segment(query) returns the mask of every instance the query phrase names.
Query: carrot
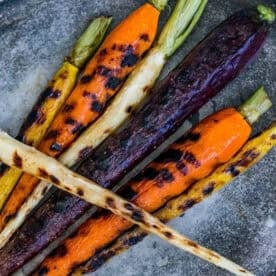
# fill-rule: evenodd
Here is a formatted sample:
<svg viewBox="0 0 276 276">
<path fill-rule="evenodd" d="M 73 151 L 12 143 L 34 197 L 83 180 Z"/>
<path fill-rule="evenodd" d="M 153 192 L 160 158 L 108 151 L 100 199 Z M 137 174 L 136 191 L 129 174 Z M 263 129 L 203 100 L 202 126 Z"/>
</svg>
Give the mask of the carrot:
<svg viewBox="0 0 276 276">
<path fill-rule="evenodd" d="M 181 194 L 186 190 L 196 181 L 205 177 L 213 171 L 219 164 L 224 163 L 234 156 L 247 140 L 251 132 L 251 128 L 244 117 L 249 118 L 251 123 L 255 122 L 263 112 L 271 107 L 271 103 L 262 87 L 255 92 L 255 93 L 245 104 L 241 106 L 241 113 L 233 108 L 224 109 L 206 118 L 171 146 L 151 163 L 124 188 L 118 193 L 133 203 L 149 212 L 153 212 L 162 206 L 170 199 Z M 129 229 L 133 224 L 123 218 L 113 214 L 104 212 L 90 218 L 52 254 L 46 258 L 36 271 L 44 270 L 48 271 L 47 275 L 64 275 L 69 274 L 76 269 L 102 248 L 109 244 L 123 232 Z M 258 114 L 253 120 L 251 114 Z M 65 254 L 60 255 L 61 250 Z"/>
<path fill-rule="evenodd" d="M 127 76 L 135 67 L 137 63 L 145 51 L 149 49 L 155 37 L 157 29 L 160 11 L 150 4 L 146 3 L 133 12 L 115 28 L 105 40 L 95 55 L 87 65 L 79 81 L 61 110 L 52 123 L 44 139 L 41 143 L 38 149 L 48 155 L 56 158 L 76 139 L 79 134 L 101 114 L 107 102 L 120 88 Z M 39 182 L 39 180 L 25 173 L 20 179 L 10 197 L 4 207 L 0 217 L 0 232 L 4 227 L 16 214 L 21 205 L 32 192 Z"/>
<path fill-rule="evenodd" d="M 173 245 L 178 247 L 207 261 L 238 275 L 252 275 L 251 273 L 240 266 L 213 251 L 203 247 L 183 236 L 179 233 L 164 224 L 158 219 L 154 217 L 147 212 L 133 204 L 123 199 L 111 191 L 103 188 L 98 184 L 83 177 L 71 171 L 56 160 L 46 155 L 31 147 L 19 142 L 0 130 L 0 147 L 5 148 L 5 151 L 0 152 L 0 160 L 8 165 L 16 167 L 43 180 L 51 181 L 54 185 L 63 190 L 68 191 L 74 195 L 100 207 L 107 209 L 129 221 L 138 225 L 144 229 L 159 236 L 159 237 Z M 52 272 L 53 275 L 69 275 L 65 272 Z M 42 269 L 44 270 L 39 271 L 39 275 L 43 275 L 47 273 L 47 268 Z M 62 252 L 58 256 L 66 254 Z"/>
<path fill-rule="evenodd" d="M 77 78 L 78 73 L 88 59 L 97 49 L 111 21 L 111 18 L 99 17 L 92 21 L 90 25 L 75 44 L 72 51 L 66 60 L 55 74 L 53 78 L 49 83 L 47 87 L 41 95 L 26 119 L 21 129 L 17 138 L 26 144 L 36 147 L 39 145 L 47 130 L 57 113 L 73 89 Z M 0 181 L 0 210 L 22 174 L 22 172 L 14 168 L 9 168 L 2 165 Z"/>
<path fill-rule="evenodd" d="M 167 222 L 181 215 L 196 204 L 201 202 L 215 192 L 221 189 L 227 185 L 239 175 L 245 172 L 263 158 L 272 148 L 276 146 L 276 125 L 275 123 L 262 133 L 245 144 L 239 153 L 225 164 L 219 167 L 209 176 L 195 183 L 185 192 L 179 196 L 171 200 L 163 207 L 154 214 L 157 217 L 163 222 Z M 95 271 L 99 268 L 112 257 L 121 253 L 144 239 L 149 234 L 141 228 L 135 227 L 135 228 L 124 234 L 114 243 L 110 246 L 98 252 L 93 257 L 83 264 L 77 269 L 76 274 L 91 271 Z M 235 170 L 230 169 L 234 166 Z M 234 171 L 236 173 L 230 173 Z"/>
</svg>

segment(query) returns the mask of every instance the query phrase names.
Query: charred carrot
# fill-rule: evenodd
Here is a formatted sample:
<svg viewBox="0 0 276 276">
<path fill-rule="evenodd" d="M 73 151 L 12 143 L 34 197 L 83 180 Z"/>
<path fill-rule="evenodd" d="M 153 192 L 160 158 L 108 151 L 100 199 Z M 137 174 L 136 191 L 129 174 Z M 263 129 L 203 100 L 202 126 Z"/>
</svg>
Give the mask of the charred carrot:
<svg viewBox="0 0 276 276">
<path fill-rule="evenodd" d="M 203 178 L 210 174 L 218 165 L 226 162 L 236 154 L 248 139 L 251 132 L 251 128 L 245 118 L 249 118 L 253 112 L 252 110 L 248 113 L 244 112 L 245 117 L 234 108 L 226 108 L 206 118 L 171 146 L 151 163 L 139 174 L 133 179 L 127 187 L 122 189 L 119 193 L 136 205 L 149 212 L 154 212 L 162 206 L 170 199 L 181 194 L 191 186 L 194 182 Z M 66 275 L 71 273 L 99 250 L 109 244 L 123 232 L 129 229 L 132 225 L 130 222 L 114 214 L 104 212 L 102 215 L 98 214 L 89 219 L 53 253 L 45 259 L 37 271 L 43 270 L 47 271 L 46 275 Z M 253 96 L 254 102 L 254 112 L 259 115 L 250 121 L 252 123 L 266 110 L 271 107 L 271 103 L 263 89 L 259 89 Z M 251 99 L 243 105 L 243 112 L 249 104 L 253 108 L 252 100 Z M 66 253 L 61 255 L 61 250 Z"/>
<path fill-rule="evenodd" d="M 66 60 L 55 74 L 29 114 L 19 133 L 18 138 L 21 141 L 29 145 L 36 147 L 38 146 L 57 113 L 71 92 L 75 84 L 79 70 L 83 67 L 86 62 L 98 48 L 111 21 L 111 18 L 99 17 L 92 21 L 89 26 L 76 43 L 72 51 Z M 22 174 L 21 171 L 14 168 L 9 168 L 3 165 L 2 166 L 0 177 L 0 210 Z"/>
<path fill-rule="evenodd" d="M 252 275 L 251 273 L 240 266 L 225 258 L 215 252 L 203 247 L 183 236 L 179 233 L 162 223 L 161 221 L 135 205 L 121 198 L 114 193 L 101 187 L 97 184 L 71 171 L 56 160 L 31 147 L 19 142 L 0 130 L 0 147 L 5 148 L 5 151 L 0 152 L 0 160 L 10 166 L 16 167 L 43 180 L 50 181 L 59 188 L 71 193 L 91 203 L 109 210 L 118 216 L 121 216 L 124 221 L 137 224 L 145 230 L 155 234 L 169 243 L 222 268 L 238 275 Z M 45 266 L 37 275 L 45 274 L 52 275 L 66 275 L 71 274 L 66 266 L 55 266 L 50 270 Z M 66 252 L 61 255 L 66 255 Z"/>
<path fill-rule="evenodd" d="M 176 198 L 171 200 L 161 209 L 157 211 L 154 215 L 164 222 L 167 222 L 181 215 L 194 205 L 201 202 L 215 192 L 221 189 L 227 185 L 238 176 L 245 172 L 263 158 L 272 148 L 276 146 L 276 125 L 275 123 L 262 133 L 245 144 L 239 153 L 233 158 L 225 164 L 219 167 L 209 176 L 195 183 L 185 192 Z M 76 274 L 91 271 L 95 271 L 110 259 L 110 258 L 123 252 L 132 246 L 143 240 L 148 234 L 147 232 L 140 228 L 136 227 L 119 237 L 117 241 L 110 246 L 97 253 L 84 264 L 83 264 L 77 269 Z"/>
<path fill-rule="evenodd" d="M 157 29 L 160 11 L 151 4 L 146 3 L 133 12 L 114 29 L 105 40 L 92 59 L 87 65 L 78 83 L 66 101 L 63 108 L 57 115 L 52 123 L 38 149 L 48 155 L 56 158 L 76 139 L 78 135 L 102 113 L 107 102 L 120 88 L 127 76 L 135 67 L 137 63 L 145 51 L 149 49 L 155 37 Z M 39 180 L 28 174 L 24 174 L 20 179 L 5 205 L 0 216 L 0 231 L 2 231 L 6 224 L 13 219 L 23 203 L 38 184 Z"/>
<path fill-rule="evenodd" d="M 249 11 L 244 10 L 233 15 L 222 23 L 215 29 L 185 57 L 181 64 L 166 77 L 151 93 L 149 101 L 145 102 L 142 106 L 121 129 L 105 140 L 100 146 L 93 150 L 92 155 L 78 168 L 78 172 L 102 185 L 111 189 L 126 173 L 172 133 L 190 115 L 217 93 L 234 78 L 261 47 L 269 31 L 269 24 L 260 17 L 260 13 L 253 9 Z M 86 202 L 63 191 L 56 191 L 40 206 L 34 211 L 32 215 L 15 234 L 12 239 L 1 252 L 2 259 L 8 260 L 3 267 L 13 270 L 17 268 L 56 238 L 87 210 L 91 206 Z M 36 224 L 35 231 L 33 229 Z"/>
<path fill-rule="evenodd" d="M 159 38 L 155 46 L 149 52 L 145 58 L 138 64 L 114 99 L 100 118 L 86 130 L 70 147 L 59 159 L 62 163 L 68 167 L 72 166 L 79 162 L 85 156 L 81 152 L 89 153 L 89 149 L 94 148 L 119 127 L 123 121 L 127 119 L 140 102 L 148 95 L 148 90 L 152 87 L 158 76 L 165 62 L 174 52 L 187 37 L 193 29 L 200 17 L 206 5 L 207 0 L 179 0 L 171 16 L 163 29 Z M 15 230 L 19 227 L 29 213 L 40 201 L 43 197 L 46 190 L 50 188 L 50 184 L 41 182 L 36 187 L 32 193 L 21 206 L 16 215 L 6 226 L 0 235 L 0 246 L 4 244 Z"/>
</svg>

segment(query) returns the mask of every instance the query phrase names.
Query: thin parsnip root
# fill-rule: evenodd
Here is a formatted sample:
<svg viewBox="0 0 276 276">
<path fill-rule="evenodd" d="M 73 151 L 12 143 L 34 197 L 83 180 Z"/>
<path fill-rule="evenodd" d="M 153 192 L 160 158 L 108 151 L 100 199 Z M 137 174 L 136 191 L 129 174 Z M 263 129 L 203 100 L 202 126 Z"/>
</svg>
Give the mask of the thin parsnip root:
<svg viewBox="0 0 276 276">
<path fill-rule="evenodd" d="M 169 243 L 182 249 L 220 267 L 238 275 L 252 275 L 252 274 L 233 262 L 210 250 L 201 246 L 178 233 L 164 224 L 141 208 L 121 198 L 112 192 L 101 187 L 97 184 L 71 171 L 65 167 L 56 160 L 46 155 L 31 147 L 19 142 L 0 130 L 0 148 L 5 148 L 5 151 L 0 152 L 0 161 L 10 166 L 18 168 L 43 180 L 50 181 L 59 188 L 69 192 L 93 204 L 111 211 L 115 214 L 121 216 L 125 220 L 138 225 L 147 231 L 155 234 Z M 50 271 L 46 265 L 43 269 L 43 274 L 52 275 L 67 275 L 71 268 L 59 267 L 53 266 Z M 38 274 L 41 275 L 41 270 Z M 62 270 L 66 273 L 61 272 Z"/>
<path fill-rule="evenodd" d="M 176 198 L 169 201 L 166 205 L 153 214 L 163 222 L 167 222 L 181 215 L 196 204 L 201 202 L 215 192 L 218 191 L 227 185 L 239 175 L 245 172 L 263 158 L 272 148 L 276 146 L 276 124 L 274 123 L 273 125 L 258 136 L 252 139 L 244 145 L 241 151 L 233 158 L 223 165 L 219 167 L 209 176 L 195 183 L 184 193 Z M 78 268 L 75 274 L 87 272 L 95 271 L 103 265 L 112 257 L 118 255 L 144 239 L 149 234 L 141 228 L 136 227 L 119 237 L 110 247 L 104 248 L 101 250 L 98 249 L 96 254 Z"/>
<path fill-rule="evenodd" d="M 160 12 L 155 7 L 146 3 L 133 12 L 116 27 L 107 37 L 94 56 L 86 66 L 80 79 L 65 103 L 62 109 L 56 116 L 39 146 L 38 149 L 48 155 L 56 158 L 79 136 L 81 132 L 101 114 L 107 102 L 113 95 L 117 93 L 127 76 L 135 67 L 140 58 L 150 47 L 155 37 L 157 29 L 159 16 Z M 38 184 L 39 180 L 30 175 L 24 174 L 20 179 L 6 203 L 0 215 L 0 232 L 12 220 L 17 219 L 16 215 L 21 206 L 30 195 Z M 59 97 L 58 93 L 55 97 Z"/>
<path fill-rule="evenodd" d="M 161 33 L 160 38 L 142 61 L 141 61 L 130 75 L 116 96 L 99 119 L 88 128 L 70 147 L 59 159 L 62 163 L 68 167 L 75 165 L 88 154 L 91 149 L 96 147 L 122 124 L 139 104 L 149 93 L 151 88 L 158 77 L 160 72 L 169 56 L 173 54 L 176 49 L 175 43 L 179 46 L 189 35 L 198 21 L 206 5 L 207 0 L 180 0 L 177 4 L 173 12 Z M 21 225 L 28 214 L 40 201 L 50 187 L 49 183 L 41 182 L 35 188 L 32 193 L 21 206 L 16 215 L 6 226 L 0 234 L 0 247 L 4 245 L 17 228 Z"/>
<path fill-rule="evenodd" d="M 22 127 L 17 138 L 24 143 L 37 147 L 45 135 L 48 128 L 58 112 L 71 92 L 75 84 L 79 70 L 83 67 L 84 63 L 90 58 L 97 49 L 103 38 L 107 29 L 111 22 L 111 18 L 104 17 L 100 17 L 93 20 L 74 46 L 72 51 L 67 59 L 56 73 L 38 100 L 29 114 Z M 21 171 L 14 168 L 9 168 L 2 165 L 2 173 L 0 177 L 0 210 L 1 210 L 8 197 L 22 174 Z"/>
</svg>

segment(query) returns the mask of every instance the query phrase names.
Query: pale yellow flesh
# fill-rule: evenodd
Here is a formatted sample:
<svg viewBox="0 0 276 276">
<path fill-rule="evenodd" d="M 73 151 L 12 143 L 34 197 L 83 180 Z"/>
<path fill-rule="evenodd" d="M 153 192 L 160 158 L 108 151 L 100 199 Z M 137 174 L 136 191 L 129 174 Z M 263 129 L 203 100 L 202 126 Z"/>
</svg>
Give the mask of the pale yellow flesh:
<svg viewBox="0 0 276 276">
<path fill-rule="evenodd" d="M 47 181 L 55 179 L 53 184 L 59 188 L 79 197 L 90 203 L 109 210 L 115 214 L 123 217 L 133 223 L 138 225 L 145 230 L 154 234 L 173 245 L 178 247 L 205 260 L 231 272 L 237 275 L 252 275 L 252 274 L 233 262 L 208 249 L 201 246 L 190 240 L 164 224 L 158 219 L 142 209 L 123 199 L 114 193 L 101 187 L 96 183 L 89 180 L 75 173 L 64 166 L 56 160 L 36 150 L 36 149 L 19 142 L 0 130 L 0 161 L 10 166 L 19 168 L 23 171 L 34 176 Z M 44 175 L 48 175 L 47 179 Z"/>
</svg>

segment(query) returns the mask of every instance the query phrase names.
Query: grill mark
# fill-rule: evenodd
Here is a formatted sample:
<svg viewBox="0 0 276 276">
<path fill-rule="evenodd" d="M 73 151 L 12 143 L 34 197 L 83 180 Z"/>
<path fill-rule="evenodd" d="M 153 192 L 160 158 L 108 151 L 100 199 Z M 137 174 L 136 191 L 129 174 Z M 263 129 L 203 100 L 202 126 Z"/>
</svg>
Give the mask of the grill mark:
<svg viewBox="0 0 276 276">
<path fill-rule="evenodd" d="M 157 157 L 154 161 L 154 162 L 161 163 L 176 162 L 180 160 L 183 154 L 182 151 L 176 149 L 170 148 L 164 152 Z"/>
<path fill-rule="evenodd" d="M 76 121 L 72 118 L 71 117 L 67 117 L 65 120 L 65 124 L 70 125 L 74 125 L 78 122 Z"/>
<path fill-rule="evenodd" d="M 17 212 L 13 213 L 9 215 L 5 216 L 4 220 L 5 222 L 6 223 L 7 223 L 13 219 L 15 218 L 17 213 L 15 213 Z"/>
<path fill-rule="evenodd" d="M 127 114 L 128 113 L 131 113 L 133 111 L 133 107 L 132 106 L 128 106 L 126 109 Z"/>
<path fill-rule="evenodd" d="M 208 184 L 206 187 L 204 187 L 202 191 L 203 195 L 205 195 L 205 196 L 211 193 L 214 189 L 215 182 L 213 181 L 209 183 Z"/>
<path fill-rule="evenodd" d="M 176 163 L 176 168 L 185 176 L 187 175 L 188 171 L 188 167 L 183 162 L 179 161 Z"/>
<path fill-rule="evenodd" d="M 185 210 L 190 208 L 197 202 L 193 199 L 190 199 L 186 200 L 183 204 L 178 207 L 178 210 L 185 211 Z"/>
<path fill-rule="evenodd" d="M 59 183 L 60 185 L 60 182 L 58 178 L 53 175 L 49 175 L 49 178 L 51 182 L 58 185 Z"/>
<path fill-rule="evenodd" d="M 18 168 L 22 168 L 23 161 L 21 157 L 20 157 L 16 151 L 15 151 L 13 155 L 13 164 Z"/>
<path fill-rule="evenodd" d="M 125 240 L 123 244 L 128 247 L 130 247 L 134 245 L 143 240 L 146 235 L 147 234 L 142 233 L 144 234 L 137 235 L 133 237 L 131 237 L 126 240 Z"/>
<path fill-rule="evenodd" d="M 66 104 L 63 109 L 64 114 L 65 113 L 68 113 L 72 111 L 73 109 L 74 111 L 75 105 L 76 104 Z"/>
<path fill-rule="evenodd" d="M 191 241 L 187 241 L 187 243 L 190 247 L 191 246 L 195 248 L 198 248 L 198 246 L 195 242 Z"/>
<path fill-rule="evenodd" d="M 79 124 L 77 121 L 75 126 L 71 131 L 71 133 L 74 135 L 78 134 L 85 128 L 84 125 L 83 126 L 80 122 Z"/>
<path fill-rule="evenodd" d="M 112 208 L 113 209 L 117 208 L 116 207 L 116 205 L 114 199 L 110 197 L 108 197 L 107 196 L 106 201 L 107 206 Z"/>
<path fill-rule="evenodd" d="M 197 168 L 201 166 L 200 162 L 198 161 L 192 152 L 186 151 L 183 154 L 183 159 Z"/>
<path fill-rule="evenodd" d="M 171 232 L 167 231 L 163 232 L 163 233 L 168 239 L 172 239 L 173 238 L 173 234 Z"/>
<path fill-rule="evenodd" d="M 91 92 L 89 92 L 85 90 L 83 93 L 83 97 L 90 98 L 94 100 L 98 99 L 97 98 L 95 94 Z"/>
<path fill-rule="evenodd" d="M 132 217 L 135 221 L 144 222 L 143 215 L 141 211 L 135 208 L 135 206 L 134 206 L 129 203 L 125 203 L 124 206 L 127 210 L 131 211 L 131 219 Z"/>
<path fill-rule="evenodd" d="M 134 50 L 132 45 L 129 45 L 124 52 L 121 63 L 121 67 L 131 67 L 135 65 L 138 61 L 139 60 L 139 56 L 134 53 Z"/>
<path fill-rule="evenodd" d="M 96 100 L 94 100 L 93 102 L 92 100 L 91 106 L 90 110 L 91 108 L 91 112 L 92 111 L 99 113 L 102 111 L 103 107 L 102 103 Z"/>
<path fill-rule="evenodd" d="M 149 42 L 150 38 L 149 40 L 149 35 L 146 33 L 144 33 L 140 35 L 140 39 L 146 42 Z"/>
<path fill-rule="evenodd" d="M 38 168 L 38 172 L 39 176 L 41 176 L 43 178 L 49 178 L 49 176 L 48 172 L 44 169 L 42 168 Z"/>
<path fill-rule="evenodd" d="M 168 182 L 172 182 L 174 179 L 173 175 L 166 169 L 162 169 L 160 172 L 160 174 L 159 174 L 162 180 Z"/>
<path fill-rule="evenodd" d="M 98 74 L 102 76 L 105 76 L 106 77 L 110 75 L 112 71 L 112 70 L 105 66 L 101 65 L 97 67 L 96 72 Z"/>
<path fill-rule="evenodd" d="M 77 189 L 77 193 L 79 196 L 83 196 L 84 195 L 84 191 L 80 188 Z"/>
<path fill-rule="evenodd" d="M 113 76 L 112 76 L 108 78 L 106 83 L 105 86 L 108 89 L 114 90 L 118 88 L 121 84 L 123 80 L 117 77 Z"/>
<path fill-rule="evenodd" d="M 91 75 L 85 75 L 81 77 L 80 82 L 83 84 L 89 83 L 92 79 L 93 78 L 93 74 L 89 74 Z"/>
<path fill-rule="evenodd" d="M 240 172 L 236 167 L 235 165 L 230 165 L 225 171 L 225 172 L 230 173 L 232 177 L 235 177 L 239 175 L 240 173 Z"/>
<path fill-rule="evenodd" d="M 101 55 L 102 57 L 107 55 L 107 49 L 105 48 L 103 49 L 99 52 L 100 57 Z"/>
</svg>

